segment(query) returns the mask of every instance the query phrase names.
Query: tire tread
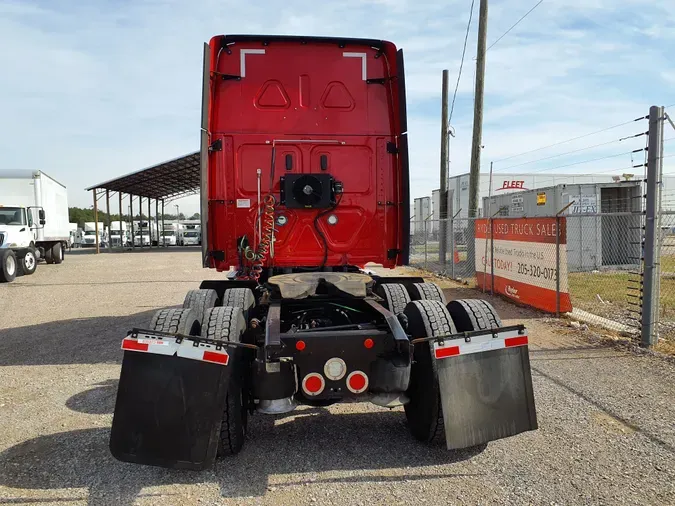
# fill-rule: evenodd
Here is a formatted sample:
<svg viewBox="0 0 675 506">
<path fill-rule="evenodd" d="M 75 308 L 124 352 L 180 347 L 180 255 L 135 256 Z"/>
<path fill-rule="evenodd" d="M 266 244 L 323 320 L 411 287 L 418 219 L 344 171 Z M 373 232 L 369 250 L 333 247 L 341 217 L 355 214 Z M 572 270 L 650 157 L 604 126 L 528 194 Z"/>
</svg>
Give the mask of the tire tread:
<svg viewBox="0 0 675 506">
<path fill-rule="evenodd" d="M 407 305 L 411 300 L 409 295 L 404 285 L 395 283 L 387 283 L 382 285 L 377 289 L 386 301 L 386 306 L 392 313 L 397 314 L 402 313 Z"/>
</svg>

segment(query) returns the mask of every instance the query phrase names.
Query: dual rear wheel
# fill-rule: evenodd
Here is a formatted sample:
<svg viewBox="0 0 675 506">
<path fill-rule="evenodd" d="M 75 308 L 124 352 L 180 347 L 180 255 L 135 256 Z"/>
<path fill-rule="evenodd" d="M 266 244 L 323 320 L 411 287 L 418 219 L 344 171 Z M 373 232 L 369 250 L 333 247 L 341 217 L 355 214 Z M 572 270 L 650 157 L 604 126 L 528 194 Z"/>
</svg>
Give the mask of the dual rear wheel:
<svg viewBox="0 0 675 506">
<path fill-rule="evenodd" d="M 502 323 L 494 308 L 486 301 L 478 299 L 454 300 L 448 303 L 440 287 L 433 283 L 415 283 L 406 287 L 401 284 L 383 284 L 378 287 L 378 293 L 384 300 L 384 305 L 395 314 L 402 314 L 407 322 L 407 333 L 414 338 L 434 337 L 467 331 L 482 330 L 500 327 Z M 410 401 L 404 407 L 410 432 L 418 440 L 434 444 L 445 444 L 445 430 L 436 362 L 430 342 L 415 344 L 410 381 L 407 392 Z"/>
<path fill-rule="evenodd" d="M 252 292 L 249 288 L 235 288 L 226 290 L 223 295 L 223 306 L 216 290 L 206 289 L 192 290 L 187 294 L 182 309 L 162 309 L 156 313 L 151 323 L 152 330 L 182 334 L 230 342 L 241 342 L 242 336 L 246 329 L 245 313 L 256 303 Z M 234 360 L 226 367 L 232 367 L 221 424 L 217 455 L 224 456 L 237 454 L 242 449 L 247 431 L 248 397 L 245 385 L 245 368 L 242 360 Z M 229 347 L 228 353 L 232 355 L 238 350 Z"/>
</svg>

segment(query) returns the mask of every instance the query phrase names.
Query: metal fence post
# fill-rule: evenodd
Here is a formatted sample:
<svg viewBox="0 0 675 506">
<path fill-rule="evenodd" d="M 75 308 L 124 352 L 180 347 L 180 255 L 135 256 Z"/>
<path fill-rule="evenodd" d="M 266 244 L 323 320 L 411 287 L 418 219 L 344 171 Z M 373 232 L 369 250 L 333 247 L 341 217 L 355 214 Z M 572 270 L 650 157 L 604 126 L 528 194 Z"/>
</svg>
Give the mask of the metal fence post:
<svg viewBox="0 0 675 506">
<path fill-rule="evenodd" d="M 454 217 L 452 214 L 452 210 L 450 210 L 449 217 L 449 228 L 448 232 L 450 236 L 450 251 L 451 261 L 450 259 L 451 265 L 451 278 L 455 280 L 455 244 L 454 221 Z"/>
<path fill-rule="evenodd" d="M 560 216 L 558 213 L 556 216 L 556 269 L 555 273 L 556 279 L 556 317 L 560 317 Z"/>
<path fill-rule="evenodd" d="M 657 342 L 658 308 L 659 293 L 656 293 L 658 270 L 656 263 L 657 254 L 656 249 L 658 241 L 657 236 L 659 232 L 657 228 L 658 222 L 658 194 L 659 184 L 658 177 L 661 172 L 661 154 L 663 139 L 663 123 L 664 107 L 651 106 L 649 113 L 649 131 L 646 196 L 644 251 L 643 290 L 643 302 L 641 318 L 641 345 L 651 347 Z"/>
<path fill-rule="evenodd" d="M 428 243 L 427 230 L 427 225 L 428 219 L 425 219 L 424 222 L 424 270 L 427 270 L 427 247 Z"/>
</svg>

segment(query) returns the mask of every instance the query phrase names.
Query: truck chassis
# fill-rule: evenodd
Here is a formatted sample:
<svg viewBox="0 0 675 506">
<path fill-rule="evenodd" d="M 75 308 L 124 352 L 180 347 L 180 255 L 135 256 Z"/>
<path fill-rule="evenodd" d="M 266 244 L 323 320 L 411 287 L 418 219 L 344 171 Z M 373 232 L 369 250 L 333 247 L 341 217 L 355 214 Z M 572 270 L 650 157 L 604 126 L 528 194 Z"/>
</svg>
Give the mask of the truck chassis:
<svg viewBox="0 0 675 506">
<path fill-rule="evenodd" d="M 122 342 L 124 356 L 110 440 L 111 453 L 119 460 L 166 467 L 201 469 L 209 467 L 217 456 L 236 455 L 244 445 L 248 416 L 256 413 L 272 415 L 292 411 L 298 404 L 325 406 L 338 402 L 370 402 L 390 408 L 403 406 L 411 434 L 418 440 L 455 449 L 470 447 L 537 428 L 527 347 L 527 335 L 524 326 L 504 327 L 491 305 L 483 300 L 455 300 L 447 303 L 440 287 L 417 278 L 372 277 L 360 272 L 315 272 L 270 277 L 262 283 L 235 280 L 207 281 L 187 294 L 183 308 L 158 310 L 148 329 L 131 329 Z"/>
</svg>

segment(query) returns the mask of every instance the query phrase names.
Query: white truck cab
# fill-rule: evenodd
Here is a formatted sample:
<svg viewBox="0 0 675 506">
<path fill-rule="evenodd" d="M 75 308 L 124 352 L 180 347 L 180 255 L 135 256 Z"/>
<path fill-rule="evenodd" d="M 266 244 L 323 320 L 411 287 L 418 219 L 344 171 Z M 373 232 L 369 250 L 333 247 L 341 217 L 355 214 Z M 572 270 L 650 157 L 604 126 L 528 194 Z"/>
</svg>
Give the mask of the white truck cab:
<svg viewBox="0 0 675 506">
<path fill-rule="evenodd" d="M 64 259 L 64 252 L 68 244 L 70 234 L 68 222 L 68 212 L 66 188 L 42 172 L 29 170 L 0 170 L 0 281 L 13 281 L 17 274 L 29 275 L 36 271 L 38 259 L 44 258 L 49 263 L 61 263 Z"/>
<path fill-rule="evenodd" d="M 188 229 L 183 232 L 182 237 L 182 244 L 187 246 L 188 245 L 197 245 L 201 244 L 201 234 L 200 230 L 192 229 Z"/>
</svg>

